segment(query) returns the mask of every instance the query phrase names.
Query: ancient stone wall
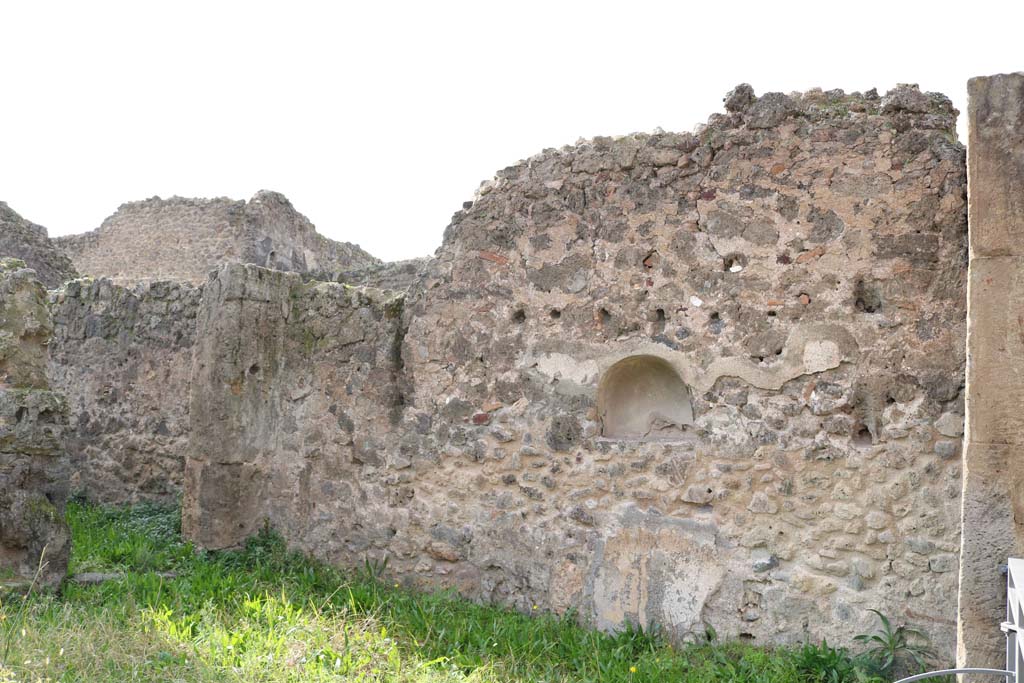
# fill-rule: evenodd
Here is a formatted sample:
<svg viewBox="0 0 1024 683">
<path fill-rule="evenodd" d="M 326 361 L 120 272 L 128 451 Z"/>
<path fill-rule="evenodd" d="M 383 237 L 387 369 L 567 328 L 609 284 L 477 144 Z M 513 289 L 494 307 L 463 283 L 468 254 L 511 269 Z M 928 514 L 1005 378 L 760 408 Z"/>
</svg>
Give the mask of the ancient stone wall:
<svg viewBox="0 0 1024 683">
<path fill-rule="evenodd" d="M 961 666 L 1003 668 L 1006 647 L 998 625 L 1005 619 L 1006 580 L 1000 569 L 1008 558 L 1024 555 L 1024 470 L 1021 453 L 1024 446 L 1024 420 L 1020 409 L 1024 400 L 1024 385 L 1020 378 L 1024 368 L 1024 210 L 1024 73 L 971 79 L 968 88 L 969 165 L 970 181 L 970 300 L 968 312 L 967 425 L 965 440 L 959 608 L 959 662 Z"/>
<path fill-rule="evenodd" d="M 71 259 L 82 275 L 109 278 L 120 284 L 152 281 L 175 280 L 201 285 L 213 270 L 225 263 L 254 263 L 283 270 L 322 275 L 371 265 L 379 262 L 356 245 L 335 242 L 317 234 L 312 224 L 294 209 L 288 200 L 278 193 L 261 191 L 248 202 L 220 198 L 216 199 L 156 198 L 124 204 L 96 230 L 83 234 L 56 238 L 55 242 Z"/>
<path fill-rule="evenodd" d="M 756 100 L 742 87 L 727 99 L 728 112 L 694 135 L 631 136 L 543 154 L 505 171 L 448 230 L 435 285 L 410 305 L 405 364 L 413 390 L 409 414 L 433 418 L 433 430 L 419 443 L 428 479 L 416 481 L 413 518 L 473 531 L 464 548 L 466 588 L 522 605 L 581 606 L 603 626 L 654 619 L 680 635 L 710 622 L 720 633 L 771 642 L 827 636 L 842 641 L 871 627 L 870 607 L 914 621 L 947 653 L 952 652 L 960 471 L 957 436 L 962 428 L 965 244 L 964 159 L 948 100 L 903 87 L 883 99 L 817 92 L 796 99 L 772 93 Z M 656 356 L 672 366 L 691 391 L 693 426 L 666 411 L 651 412 L 647 439 L 609 436 L 600 383 L 615 363 L 634 356 Z M 448 563 L 423 552 L 424 575 L 456 571 Z M 455 511 L 438 503 L 451 490 L 470 492 Z"/>
<path fill-rule="evenodd" d="M 148 500 L 173 501 L 180 494 L 188 435 L 189 382 L 197 312 L 202 290 L 181 282 L 150 282 L 126 289 L 107 280 L 75 280 L 50 295 L 55 332 L 49 344 L 48 372 L 52 386 L 66 396 L 70 415 L 65 444 L 72 465 L 71 489 L 94 501 L 110 504 Z"/>
<path fill-rule="evenodd" d="M 402 298 L 334 285 L 302 285 L 298 277 L 250 268 L 227 268 L 208 284 L 199 323 L 192 379 L 192 436 L 186 480 L 185 530 L 204 546 L 233 546 L 265 520 L 282 530 L 291 544 L 329 560 L 348 563 L 387 556 L 391 572 L 412 585 L 453 585 L 472 597 L 559 611 L 573 607 L 597 626 L 658 622 L 677 638 L 713 626 L 721 635 L 771 643 L 825 638 L 842 643 L 873 627 L 872 607 L 926 630 L 945 656 L 953 652 L 960 495 L 959 437 L 962 432 L 966 252 L 965 153 L 954 137 L 955 114 L 946 98 L 902 86 L 886 96 L 814 92 L 794 97 L 739 88 L 697 134 L 632 135 L 548 151 L 503 171 L 452 221 L 440 252 Z"/>
<path fill-rule="evenodd" d="M 53 330 L 46 301 L 46 292 L 33 270 L 26 269 L 24 261 L 0 258 L 0 586 L 9 582 L 30 582 L 37 577 L 39 586 L 56 587 L 66 575 L 70 541 L 63 515 L 67 491 L 67 464 L 62 441 L 65 422 L 65 405 L 59 395 L 50 390 L 45 374 L 47 352 L 46 345 Z"/>
<path fill-rule="evenodd" d="M 4 202 L 0 202 L 0 257 L 9 257 L 23 260 L 28 267 L 36 271 L 38 279 L 49 289 L 55 288 L 64 282 L 78 276 L 70 260 L 52 244 L 44 227 L 25 220 Z"/>
</svg>

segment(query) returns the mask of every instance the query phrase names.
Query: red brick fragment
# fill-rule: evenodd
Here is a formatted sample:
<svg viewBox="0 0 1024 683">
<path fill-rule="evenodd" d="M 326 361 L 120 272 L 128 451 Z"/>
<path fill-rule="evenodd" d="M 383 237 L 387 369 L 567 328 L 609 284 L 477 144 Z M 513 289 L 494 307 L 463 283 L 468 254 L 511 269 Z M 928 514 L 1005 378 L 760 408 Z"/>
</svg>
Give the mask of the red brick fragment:
<svg viewBox="0 0 1024 683">
<path fill-rule="evenodd" d="M 824 254 L 826 250 L 824 246 L 819 246 L 811 250 L 802 253 L 795 259 L 796 263 L 801 264 L 817 259 Z"/>
<path fill-rule="evenodd" d="M 508 258 L 499 254 L 489 251 L 481 250 L 478 254 L 481 259 L 490 261 L 500 265 L 506 265 L 510 262 Z"/>
</svg>

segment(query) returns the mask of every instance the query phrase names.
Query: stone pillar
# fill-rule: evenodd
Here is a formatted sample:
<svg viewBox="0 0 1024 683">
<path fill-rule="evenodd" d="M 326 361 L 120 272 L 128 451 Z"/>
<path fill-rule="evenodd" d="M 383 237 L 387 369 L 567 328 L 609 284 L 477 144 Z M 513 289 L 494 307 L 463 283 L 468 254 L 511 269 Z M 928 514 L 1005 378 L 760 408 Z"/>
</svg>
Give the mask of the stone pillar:
<svg viewBox="0 0 1024 683">
<path fill-rule="evenodd" d="M 973 78 L 968 85 L 969 142 L 968 147 L 970 252 L 968 307 L 967 422 L 965 437 L 962 508 L 962 530 L 958 625 L 958 665 L 1003 668 L 1006 648 L 998 624 L 1004 619 L 1005 579 L 999 570 L 1009 556 L 1024 554 L 1024 73 Z"/>
<path fill-rule="evenodd" d="M 234 548 L 258 531 L 268 518 L 266 504 L 270 486 L 268 465 L 278 447 L 278 435 L 281 430 L 276 383 L 293 292 L 302 283 L 298 275 L 243 265 L 226 265 L 208 280 L 198 315 L 192 370 L 189 419 L 191 438 L 186 462 L 182 517 L 183 534 L 201 547 L 212 549 Z"/>
<path fill-rule="evenodd" d="M 27 585 L 35 578 L 37 586 L 54 588 L 65 578 L 70 548 L 68 529 L 64 519 L 64 506 L 67 493 L 67 458 L 62 444 L 66 413 L 64 401 L 50 390 L 46 375 L 48 342 L 53 330 L 47 303 L 47 292 L 36 278 L 36 273 L 18 259 L 0 259 L 0 588 L 7 583 Z"/>
</svg>

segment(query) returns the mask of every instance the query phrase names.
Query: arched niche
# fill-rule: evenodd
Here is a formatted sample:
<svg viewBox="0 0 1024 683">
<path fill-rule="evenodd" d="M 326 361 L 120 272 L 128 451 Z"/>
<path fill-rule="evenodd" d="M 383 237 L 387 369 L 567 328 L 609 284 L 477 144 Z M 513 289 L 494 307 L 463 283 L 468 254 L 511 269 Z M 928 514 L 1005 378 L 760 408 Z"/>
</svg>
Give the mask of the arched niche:
<svg viewBox="0 0 1024 683">
<path fill-rule="evenodd" d="M 603 374 L 598 391 L 598 408 L 602 426 L 602 435 L 608 438 L 619 438 L 643 440 L 675 440 L 681 438 L 687 426 L 694 424 L 690 391 L 672 366 L 664 359 L 651 355 L 638 355 L 625 358 L 612 366 Z"/>
</svg>

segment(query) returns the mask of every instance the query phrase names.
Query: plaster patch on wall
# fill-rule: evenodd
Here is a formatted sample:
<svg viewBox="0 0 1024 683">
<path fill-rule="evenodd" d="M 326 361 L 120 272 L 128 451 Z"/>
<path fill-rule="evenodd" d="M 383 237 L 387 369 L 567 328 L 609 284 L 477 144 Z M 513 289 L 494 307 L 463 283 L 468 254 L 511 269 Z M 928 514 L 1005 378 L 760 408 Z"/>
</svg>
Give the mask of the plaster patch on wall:
<svg viewBox="0 0 1024 683">
<path fill-rule="evenodd" d="M 597 362 L 591 359 L 579 359 L 565 353 L 550 353 L 531 358 L 530 362 L 536 370 L 550 378 L 584 387 L 596 387 L 600 372 Z"/>
<path fill-rule="evenodd" d="M 669 626 L 672 633 L 682 634 L 694 631 L 701 623 L 701 614 L 706 601 L 714 594 L 722 580 L 725 569 L 718 556 L 715 526 L 687 520 L 673 519 L 642 511 L 629 504 L 615 518 L 600 541 L 600 549 L 592 566 L 588 589 L 596 625 L 605 630 L 617 630 L 627 622 L 646 627 L 654 622 Z"/>
<path fill-rule="evenodd" d="M 813 324 L 794 327 L 787 339 L 781 359 L 770 367 L 763 367 L 744 357 L 727 357 L 713 362 L 695 384 L 699 389 L 709 389 L 720 377 L 735 377 L 761 389 L 778 390 L 787 382 L 803 375 L 817 373 L 838 367 L 843 361 L 855 361 L 859 347 L 852 334 L 843 326 L 836 324 Z"/>
<path fill-rule="evenodd" d="M 601 377 L 615 364 L 631 356 L 645 355 L 658 357 L 672 366 L 686 385 L 700 391 L 708 391 L 721 377 L 734 377 L 760 389 L 778 390 L 787 382 L 802 375 L 813 374 L 836 368 L 842 363 L 855 361 L 859 351 L 857 343 L 850 331 L 838 323 L 796 325 L 789 334 L 779 360 L 767 367 L 756 364 L 746 357 L 731 356 L 714 359 L 706 369 L 697 367 L 691 354 L 679 352 L 648 340 L 626 340 L 604 345 L 575 345 L 575 355 L 562 352 L 544 352 L 543 348 L 523 355 L 520 365 L 562 382 L 568 381 L 580 387 L 582 393 L 593 394 Z M 608 353 L 609 345 L 616 349 Z"/>
<path fill-rule="evenodd" d="M 838 367 L 843 359 L 839 347 L 835 342 L 828 340 L 812 340 L 805 344 L 803 352 L 803 362 L 805 373 L 810 374 L 821 372 Z"/>
</svg>

